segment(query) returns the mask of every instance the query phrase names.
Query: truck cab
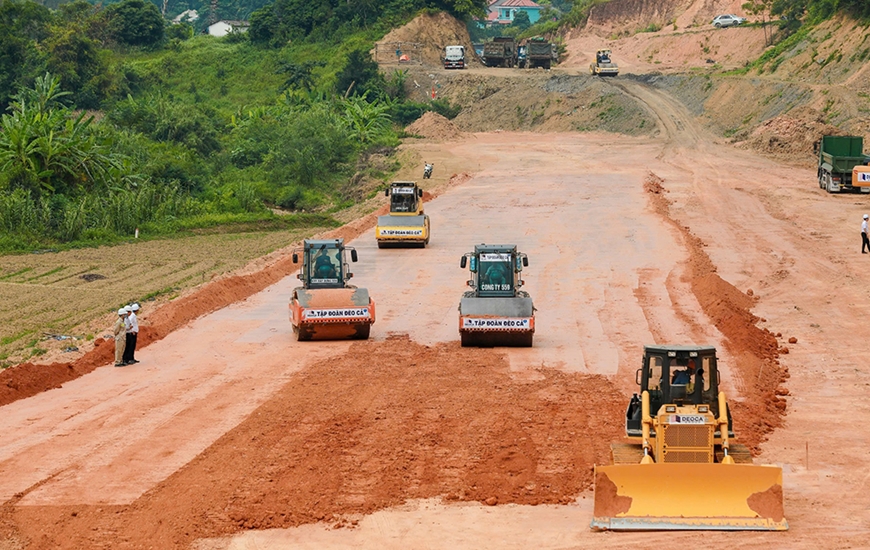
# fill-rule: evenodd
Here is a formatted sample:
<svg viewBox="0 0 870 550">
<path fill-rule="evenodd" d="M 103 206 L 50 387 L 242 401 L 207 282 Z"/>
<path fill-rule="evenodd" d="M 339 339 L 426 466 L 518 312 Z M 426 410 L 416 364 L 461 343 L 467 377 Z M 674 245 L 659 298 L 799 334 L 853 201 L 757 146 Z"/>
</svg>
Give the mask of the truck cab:
<svg viewBox="0 0 870 550">
<path fill-rule="evenodd" d="M 445 47 L 444 58 L 444 69 L 462 69 L 466 68 L 465 55 L 465 50 L 463 45 L 450 45 Z"/>
</svg>

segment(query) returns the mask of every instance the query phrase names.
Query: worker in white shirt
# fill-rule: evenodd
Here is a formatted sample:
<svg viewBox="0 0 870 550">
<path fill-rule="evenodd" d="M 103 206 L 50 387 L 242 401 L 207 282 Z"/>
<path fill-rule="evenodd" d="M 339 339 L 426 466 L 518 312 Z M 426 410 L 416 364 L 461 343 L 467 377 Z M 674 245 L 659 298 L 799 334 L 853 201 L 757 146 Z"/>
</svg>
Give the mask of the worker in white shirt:
<svg viewBox="0 0 870 550">
<path fill-rule="evenodd" d="M 862 246 L 862 253 L 866 254 L 868 249 L 870 251 L 870 239 L 868 239 L 868 218 L 870 218 L 867 213 L 863 216 L 863 220 L 861 228 Z"/>
<path fill-rule="evenodd" d="M 125 324 L 126 328 L 126 347 L 124 355 L 124 364 L 127 365 L 138 363 L 134 356 L 136 347 L 139 329 L 138 320 L 136 313 L 141 307 L 135 302 L 134 304 L 124 307 L 129 313 Z"/>
<path fill-rule="evenodd" d="M 118 318 L 115 323 L 113 331 L 115 342 L 115 366 L 118 367 L 124 366 L 124 356 L 126 344 L 125 331 L 127 312 L 125 308 L 118 309 Z"/>
</svg>

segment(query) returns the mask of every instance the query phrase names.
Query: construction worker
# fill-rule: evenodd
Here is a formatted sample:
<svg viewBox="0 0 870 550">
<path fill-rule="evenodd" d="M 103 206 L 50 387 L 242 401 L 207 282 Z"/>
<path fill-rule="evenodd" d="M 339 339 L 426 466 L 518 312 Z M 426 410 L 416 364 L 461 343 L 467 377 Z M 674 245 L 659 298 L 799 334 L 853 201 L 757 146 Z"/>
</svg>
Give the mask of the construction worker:
<svg viewBox="0 0 870 550">
<path fill-rule="evenodd" d="M 506 285 L 508 283 L 507 270 L 503 262 L 496 262 L 488 267 L 484 276 L 487 283 L 492 284 Z"/>
<path fill-rule="evenodd" d="M 129 312 L 125 322 L 126 331 L 126 340 L 124 356 L 124 364 L 128 365 L 140 362 L 134 358 L 135 351 L 139 329 L 138 320 L 136 313 L 140 308 L 139 304 L 135 303 L 124 308 Z"/>
<path fill-rule="evenodd" d="M 336 272 L 335 267 L 330 259 L 325 249 L 320 251 L 315 259 L 315 263 L 314 267 L 315 271 L 315 276 L 319 278 L 336 278 Z"/>
<path fill-rule="evenodd" d="M 865 254 L 867 253 L 866 249 L 870 250 L 870 240 L 868 240 L 868 218 L 870 218 L 869 214 L 864 214 L 861 228 L 862 246 L 862 253 Z"/>
<path fill-rule="evenodd" d="M 114 326 L 115 352 L 115 367 L 120 367 L 124 366 L 124 355 L 126 344 L 126 318 L 128 313 L 125 308 L 118 309 L 118 318 Z"/>
</svg>

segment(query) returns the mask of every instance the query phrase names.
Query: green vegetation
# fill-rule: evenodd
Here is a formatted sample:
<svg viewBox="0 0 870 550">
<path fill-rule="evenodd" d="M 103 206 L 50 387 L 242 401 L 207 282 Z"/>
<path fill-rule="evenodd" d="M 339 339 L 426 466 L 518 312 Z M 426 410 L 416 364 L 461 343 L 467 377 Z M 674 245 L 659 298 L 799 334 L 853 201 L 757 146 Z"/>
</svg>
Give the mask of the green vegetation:
<svg viewBox="0 0 870 550">
<path fill-rule="evenodd" d="M 54 11 L 28 0 L 0 0 L 0 26 L 14 30 L 0 35 L 0 69 L 0 252 L 66 248 L 118 242 L 131 238 L 137 227 L 151 237 L 222 226 L 238 231 L 335 225 L 327 213 L 352 203 L 357 194 L 347 184 L 358 170 L 366 174 L 365 161 L 371 151 L 390 152 L 398 143 L 400 129 L 430 109 L 454 118 L 459 111 L 444 100 L 418 104 L 404 100 L 404 71 L 382 75 L 368 54 L 376 38 L 422 9 L 445 9 L 457 15 L 482 13 L 482 0 L 407 0 L 363 7 L 324 0 L 304 3 L 280 1 L 251 10 L 261 14 L 304 7 L 292 17 L 252 19 L 251 34 L 218 38 L 194 35 L 191 25 L 166 25 L 156 5 L 145 0 L 124 0 L 101 7 L 77 0 Z M 285 216 L 280 209 L 321 214 Z"/>
</svg>

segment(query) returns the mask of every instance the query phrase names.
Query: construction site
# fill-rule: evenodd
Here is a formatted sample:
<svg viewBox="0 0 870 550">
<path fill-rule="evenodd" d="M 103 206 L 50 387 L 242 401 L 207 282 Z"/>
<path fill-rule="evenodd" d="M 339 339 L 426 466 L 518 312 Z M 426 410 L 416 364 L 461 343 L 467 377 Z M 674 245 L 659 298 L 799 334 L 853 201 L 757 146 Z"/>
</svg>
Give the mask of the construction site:
<svg viewBox="0 0 870 550">
<path fill-rule="evenodd" d="M 709 528 L 723 547 L 856 548 L 870 532 L 870 497 L 865 489 L 870 408 L 858 398 L 868 384 L 870 256 L 860 254 L 859 225 L 870 204 L 863 194 L 832 194 L 820 189 L 812 144 L 829 133 L 870 136 L 870 67 L 851 57 L 868 30 L 845 20 L 825 35 L 766 75 L 712 72 L 744 66 L 765 51 L 762 27 L 712 29 L 712 16 L 739 8 L 739 2 L 625 2 L 593 11 L 586 28 L 563 36 L 566 53 L 551 70 L 487 67 L 474 60 L 463 70 L 444 71 L 438 53 L 449 43 L 474 51 L 462 24 L 443 15 L 423 15 L 382 39 L 377 58 L 386 72 L 398 67 L 398 44 L 406 46 L 409 93 L 446 98 L 463 109 L 452 121 L 430 111 L 410 126 L 401 149 L 407 164 L 385 190 L 346 214 L 346 226 L 312 235 L 143 312 L 137 366 L 112 369 L 113 342 L 99 338 L 70 361 L 55 355 L 0 371 L 0 549 L 158 548 L 197 549 L 479 548 L 522 549 L 689 547 L 711 545 Z M 709 426 L 709 442 L 692 447 L 705 457 L 667 462 L 665 434 L 679 420 Z M 655 5 L 675 22 L 662 33 L 633 33 Z M 588 69 L 603 48 L 619 66 L 619 75 L 602 80 Z M 837 49 L 845 63 L 836 69 L 811 63 Z M 693 387 L 668 374 L 690 362 Z M 491 277 L 485 267 L 500 263 L 504 272 Z"/>
</svg>

